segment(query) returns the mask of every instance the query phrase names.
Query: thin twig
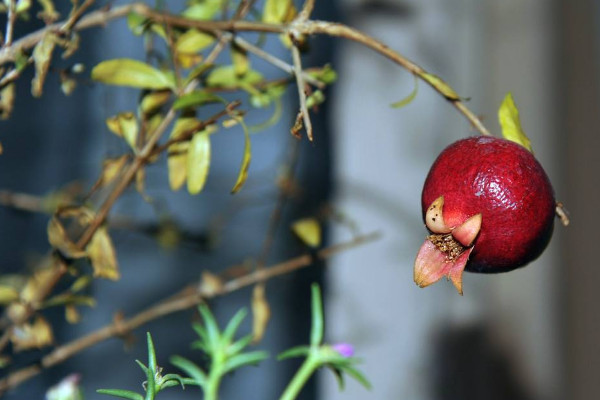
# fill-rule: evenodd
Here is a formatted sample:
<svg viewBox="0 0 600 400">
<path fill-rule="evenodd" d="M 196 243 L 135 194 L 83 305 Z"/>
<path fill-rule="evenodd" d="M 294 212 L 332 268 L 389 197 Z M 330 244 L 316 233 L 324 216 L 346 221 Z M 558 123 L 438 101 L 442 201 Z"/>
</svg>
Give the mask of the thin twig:
<svg viewBox="0 0 600 400">
<path fill-rule="evenodd" d="M 73 11 L 66 22 L 61 26 L 60 30 L 64 32 L 70 31 L 76 23 L 80 20 L 83 15 L 93 4 L 96 0 L 86 0 L 82 5 L 73 9 Z"/>
<path fill-rule="evenodd" d="M 254 271 L 243 276 L 226 281 L 217 291 L 213 288 L 204 290 L 198 284 L 185 287 L 180 293 L 142 311 L 128 319 L 121 320 L 117 323 L 112 323 L 78 339 L 56 348 L 41 359 L 39 363 L 17 370 L 0 380 L 0 396 L 8 390 L 16 387 L 44 370 L 63 362 L 69 358 L 96 344 L 113 337 L 121 336 L 151 321 L 170 314 L 188 309 L 195 306 L 208 299 L 225 295 L 251 285 L 310 266 L 314 263 L 315 257 L 309 254 L 300 256 L 264 269 Z M 380 233 L 371 233 L 321 250 L 315 254 L 317 259 L 326 259 L 336 254 L 375 240 L 380 237 Z"/>
<path fill-rule="evenodd" d="M 313 142 L 313 130 L 308 109 L 306 103 L 306 97 L 305 86 L 302 71 L 300 52 L 296 44 L 294 43 L 291 49 L 293 61 L 295 76 L 297 84 L 300 105 L 300 109 L 299 113 L 301 114 L 309 141 Z M 293 43 L 295 41 L 292 39 Z"/>
<path fill-rule="evenodd" d="M 13 41 L 14 26 L 16 19 L 16 0 L 9 0 L 8 5 L 8 9 L 6 29 L 4 47 L 10 47 Z"/>
<path fill-rule="evenodd" d="M 303 21 L 307 21 L 310 17 L 314 8 L 315 4 L 315 0 L 306 0 L 304 3 L 302 8 L 298 16 L 298 19 Z"/>
</svg>

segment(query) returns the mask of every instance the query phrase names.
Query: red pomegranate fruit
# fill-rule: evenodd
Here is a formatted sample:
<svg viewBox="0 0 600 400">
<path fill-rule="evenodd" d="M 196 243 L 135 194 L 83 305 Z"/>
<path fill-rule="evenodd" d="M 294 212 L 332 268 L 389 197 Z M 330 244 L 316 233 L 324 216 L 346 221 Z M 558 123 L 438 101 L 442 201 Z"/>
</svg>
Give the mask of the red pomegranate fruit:
<svg viewBox="0 0 600 400">
<path fill-rule="evenodd" d="M 424 184 L 422 195 L 423 218 L 430 233 L 418 253 L 414 267 L 414 279 L 418 286 L 424 287 L 436 282 L 444 276 L 451 280 L 458 291 L 462 295 L 462 275 L 464 270 L 475 272 L 492 273 L 509 271 L 525 265 L 539 256 L 548 244 L 552 233 L 556 205 L 551 184 L 542 167 L 530 152 L 518 144 L 507 140 L 485 136 L 465 138 L 452 144 L 441 153 L 433 164 Z"/>
</svg>

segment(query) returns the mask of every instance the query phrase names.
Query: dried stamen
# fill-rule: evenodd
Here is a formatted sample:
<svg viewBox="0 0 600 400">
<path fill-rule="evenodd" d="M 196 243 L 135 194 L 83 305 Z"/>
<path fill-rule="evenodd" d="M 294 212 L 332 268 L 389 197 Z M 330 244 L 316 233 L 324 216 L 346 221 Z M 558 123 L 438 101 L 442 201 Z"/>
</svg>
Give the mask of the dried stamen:
<svg viewBox="0 0 600 400">
<path fill-rule="evenodd" d="M 451 233 L 446 234 L 434 234 L 430 235 L 427 239 L 433 243 L 440 251 L 446 255 L 447 262 L 452 262 L 456 260 L 466 249 L 461 243 L 454 239 Z"/>
</svg>

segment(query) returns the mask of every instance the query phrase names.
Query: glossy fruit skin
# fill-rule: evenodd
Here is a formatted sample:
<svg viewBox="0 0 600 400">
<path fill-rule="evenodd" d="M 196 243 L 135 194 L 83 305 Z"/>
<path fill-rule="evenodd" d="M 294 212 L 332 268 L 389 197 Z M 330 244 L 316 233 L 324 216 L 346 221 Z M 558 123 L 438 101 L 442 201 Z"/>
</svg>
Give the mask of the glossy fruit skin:
<svg viewBox="0 0 600 400">
<path fill-rule="evenodd" d="M 460 140 L 452 144 L 441 153 L 433 164 L 425 181 L 422 196 L 423 218 L 430 204 L 440 196 L 444 197 L 443 214 L 447 226 L 457 226 L 473 215 L 482 213 L 481 229 L 474 243 L 473 251 L 465 269 L 469 271 L 490 273 L 509 271 L 527 264 L 539 256 L 547 245 L 552 234 L 556 203 L 552 186 L 543 168 L 530 152 L 520 145 L 507 140 L 485 136 L 479 136 Z"/>
</svg>

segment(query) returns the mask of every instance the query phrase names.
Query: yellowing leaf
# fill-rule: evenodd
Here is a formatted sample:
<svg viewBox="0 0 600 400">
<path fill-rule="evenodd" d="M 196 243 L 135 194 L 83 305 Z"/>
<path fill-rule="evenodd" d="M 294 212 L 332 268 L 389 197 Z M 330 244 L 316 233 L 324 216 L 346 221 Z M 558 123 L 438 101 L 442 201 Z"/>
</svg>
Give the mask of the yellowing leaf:
<svg viewBox="0 0 600 400">
<path fill-rule="evenodd" d="M 258 71 L 250 70 L 245 74 L 241 76 L 237 74 L 234 66 L 232 65 L 218 67 L 211 71 L 207 78 L 206 82 L 209 87 L 237 88 L 243 85 L 254 85 L 264 80 L 263 76 Z"/>
<path fill-rule="evenodd" d="M 204 49 L 213 43 L 215 39 L 212 35 L 205 33 L 199 31 L 195 29 L 190 29 L 180 35 L 175 44 L 175 48 L 178 53 L 196 53 Z"/>
<path fill-rule="evenodd" d="M 241 118 L 237 117 L 243 128 L 245 144 L 244 145 L 244 152 L 241 165 L 236 182 L 231 192 L 233 194 L 237 193 L 242 187 L 247 180 L 248 172 L 251 160 L 251 143 L 249 134 L 248 129 L 246 125 Z"/>
<path fill-rule="evenodd" d="M 149 93 L 144 96 L 140 104 L 140 110 L 145 114 L 151 114 L 158 110 L 162 106 L 169 100 L 171 96 L 171 92 L 166 90 L 160 91 L 154 91 Z"/>
<path fill-rule="evenodd" d="M 48 295 L 48 291 L 53 287 L 53 283 L 61 276 L 66 268 L 63 260 L 58 257 L 47 257 L 44 261 L 44 267 L 37 269 L 22 288 L 20 294 L 20 298 L 24 303 L 33 304 L 37 303 L 43 299 Z"/>
<path fill-rule="evenodd" d="M 115 252 L 113 244 L 107 232 L 106 228 L 102 227 L 97 230 L 86 249 L 90 259 L 94 273 L 94 277 L 99 277 L 114 280 L 118 280 L 120 275 Z"/>
<path fill-rule="evenodd" d="M 190 143 L 187 156 L 187 187 L 190 194 L 197 194 L 203 189 L 208 175 L 210 165 L 211 153 L 210 137 L 208 132 L 202 131 L 195 134 Z"/>
<path fill-rule="evenodd" d="M 270 23 L 276 23 L 289 22 L 295 13 L 295 9 L 292 0 L 266 0 L 263 10 L 263 14 L 262 18 L 263 22 Z"/>
<path fill-rule="evenodd" d="M 221 8 L 223 0 L 204 0 L 200 2 L 195 2 L 182 13 L 183 16 L 191 19 L 204 20 L 208 20 L 212 19 Z"/>
<path fill-rule="evenodd" d="M 39 97 L 42 95 L 43 85 L 49 68 L 52 55 L 54 49 L 57 41 L 57 35 L 51 32 L 46 32 L 40 41 L 35 47 L 32 55 L 35 66 L 35 75 L 32 84 L 31 92 L 34 97 Z"/>
<path fill-rule="evenodd" d="M 19 297 L 19 292 L 14 288 L 9 286 L 1 285 L 0 286 L 0 305 L 5 305 L 10 303 L 18 299 Z"/>
<path fill-rule="evenodd" d="M 74 324 L 78 323 L 81 319 L 81 317 L 75 305 L 71 304 L 69 304 L 65 306 L 65 318 L 69 324 Z"/>
<path fill-rule="evenodd" d="M 509 92 L 505 97 L 499 109 L 498 114 L 499 121 L 502 129 L 502 134 L 505 139 L 512 141 L 521 145 L 531 152 L 532 152 L 531 142 L 523 130 L 520 121 L 519 112 L 515 104 L 511 93 Z"/>
<path fill-rule="evenodd" d="M 414 86 L 414 87 L 410 94 L 404 98 L 397 102 L 391 104 L 391 107 L 396 108 L 401 108 L 411 103 L 415 98 L 417 94 L 418 90 L 418 80 L 415 75 Z"/>
<path fill-rule="evenodd" d="M 41 10 L 38 14 L 39 18 L 43 19 L 46 24 L 52 23 L 60 18 L 60 14 L 56 10 L 52 0 L 38 0 L 38 2 L 42 8 L 42 12 Z"/>
<path fill-rule="evenodd" d="M 75 244 L 68 236 L 62 224 L 56 216 L 53 216 L 48 223 L 47 232 L 49 242 L 51 246 L 57 249 L 69 258 L 80 258 L 86 256 L 86 252 L 78 248 Z"/>
<path fill-rule="evenodd" d="M 245 75 L 250 69 L 250 62 L 246 51 L 238 46 L 232 43 L 231 50 L 231 56 L 235 74 L 239 76 Z"/>
<path fill-rule="evenodd" d="M 442 94 L 449 100 L 454 101 L 461 99 L 456 92 L 444 81 L 436 75 L 427 73 L 424 73 L 419 76 L 423 79 Z"/>
<path fill-rule="evenodd" d="M 196 90 L 191 92 L 180 97 L 174 102 L 173 107 L 176 110 L 198 106 L 209 103 L 226 103 L 226 101 L 221 97 L 207 91 L 203 90 Z"/>
<path fill-rule="evenodd" d="M 92 71 L 92 79 L 107 84 L 147 89 L 171 89 L 175 88 L 175 84 L 173 76 L 169 73 L 163 72 L 145 63 L 131 59 L 123 58 L 104 61 L 95 66 Z"/>
<path fill-rule="evenodd" d="M 15 83 L 10 83 L 0 90 L 0 119 L 5 120 L 9 118 L 12 112 L 15 98 Z"/>
<path fill-rule="evenodd" d="M 41 316 L 37 316 L 33 323 L 26 323 L 13 328 L 11 338 L 15 351 L 17 352 L 29 349 L 44 347 L 53 343 L 53 336 L 52 329 L 48 322 Z"/>
<path fill-rule="evenodd" d="M 188 140 L 183 142 L 175 143 L 168 147 L 168 170 L 169 182 L 171 190 L 175 191 L 181 188 L 186 181 L 187 177 L 187 156 L 190 144 Z M 170 139 L 178 139 L 187 132 L 193 131 L 195 129 L 201 124 L 196 118 L 178 118 L 175 122 L 170 135 Z"/>
<path fill-rule="evenodd" d="M 294 222 L 291 227 L 292 231 L 307 245 L 314 248 L 318 247 L 321 243 L 321 227 L 318 221 L 314 218 L 304 218 L 306 219 L 301 219 Z"/>
<path fill-rule="evenodd" d="M 118 158 L 112 159 L 104 159 L 103 164 L 102 173 L 100 179 L 100 185 L 105 186 L 109 184 L 122 172 L 125 165 L 129 157 L 126 154 Z"/>
<path fill-rule="evenodd" d="M 109 130 L 118 136 L 123 137 L 130 147 L 135 150 L 137 138 L 139 131 L 138 123 L 135 115 L 131 112 L 123 112 L 107 119 L 106 124 Z"/>
<path fill-rule="evenodd" d="M 251 306 L 253 317 L 253 327 L 252 331 L 253 337 L 253 342 L 256 343 L 262 339 L 266 330 L 271 314 L 269 305 L 265 295 L 265 285 L 264 284 L 258 284 L 254 286 L 252 297 Z"/>
</svg>

